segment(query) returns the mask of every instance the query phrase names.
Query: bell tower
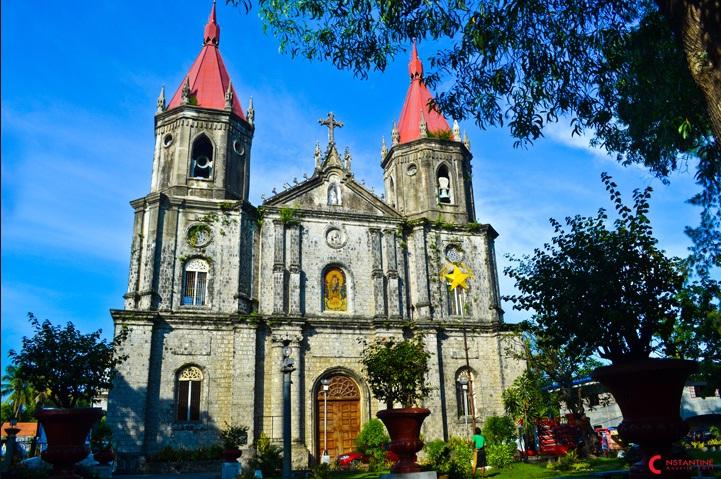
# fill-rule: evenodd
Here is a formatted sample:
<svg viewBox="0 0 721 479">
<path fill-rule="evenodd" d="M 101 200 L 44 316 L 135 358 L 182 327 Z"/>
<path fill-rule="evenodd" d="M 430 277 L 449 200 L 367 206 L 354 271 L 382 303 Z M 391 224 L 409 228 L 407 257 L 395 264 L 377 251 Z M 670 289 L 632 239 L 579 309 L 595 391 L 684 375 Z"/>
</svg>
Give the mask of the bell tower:
<svg viewBox="0 0 721 479">
<path fill-rule="evenodd" d="M 204 31 L 202 50 L 167 105 L 164 88 L 160 91 L 155 119 L 155 146 L 151 185 L 151 192 L 161 192 L 175 196 L 190 196 L 203 198 L 248 201 L 250 153 L 254 128 L 252 98 L 249 103 L 247 115 L 243 111 L 238 97 L 219 51 L 220 28 L 216 20 L 214 3 Z"/>
<path fill-rule="evenodd" d="M 385 195 L 389 204 L 409 219 L 427 218 L 432 221 L 438 220 L 454 224 L 464 224 L 475 221 L 471 173 L 471 156 L 468 140 L 462 141 L 458 125 L 455 121 L 452 130 L 443 116 L 431 106 L 433 98 L 423 79 L 423 68 L 414 42 L 412 49 L 409 70 L 411 82 L 398 123 L 393 128 L 391 149 L 387 150 L 384 143 L 381 153 L 384 172 Z"/>
</svg>

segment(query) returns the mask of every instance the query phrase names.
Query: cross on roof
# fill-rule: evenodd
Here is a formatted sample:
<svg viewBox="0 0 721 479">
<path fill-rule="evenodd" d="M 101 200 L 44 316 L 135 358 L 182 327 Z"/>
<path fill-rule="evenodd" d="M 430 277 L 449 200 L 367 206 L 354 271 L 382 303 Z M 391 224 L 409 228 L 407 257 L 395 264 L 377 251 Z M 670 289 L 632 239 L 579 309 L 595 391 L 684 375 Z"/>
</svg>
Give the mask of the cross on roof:
<svg viewBox="0 0 721 479">
<path fill-rule="evenodd" d="M 329 144 L 335 144 L 334 137 L 334 127 L 344 127 L 344 122 L 335 121 L 335 118 L 333 112 L 329 112 L 326 119 L 319 119 L 319 124 L 323 125 L 328 127 L 328 136 Z"/>
</svg>

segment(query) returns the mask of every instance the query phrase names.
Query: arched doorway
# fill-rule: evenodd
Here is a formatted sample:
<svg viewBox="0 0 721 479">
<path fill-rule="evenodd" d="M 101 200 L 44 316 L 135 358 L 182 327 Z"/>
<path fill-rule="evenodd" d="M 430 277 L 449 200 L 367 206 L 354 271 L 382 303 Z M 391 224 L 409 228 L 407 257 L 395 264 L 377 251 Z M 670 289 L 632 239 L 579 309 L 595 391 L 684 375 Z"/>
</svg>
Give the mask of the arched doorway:
<svg viewBox="0 0 721 479">
<path fill-rule="evenodd" d="M 358 386 L 349 376 L 337 374 L 325 377 L 331 379 L 326 392 L 319 381 L 316 395 L 316 415 L 317 421 L 316 428 L 317 434 L 316 439 L 320 456 L 326 446 L 332 462 L 340 454 L 354 450 L 354 440 L 360 431 L 361 420 L 360 393 Z"/>
</svg>

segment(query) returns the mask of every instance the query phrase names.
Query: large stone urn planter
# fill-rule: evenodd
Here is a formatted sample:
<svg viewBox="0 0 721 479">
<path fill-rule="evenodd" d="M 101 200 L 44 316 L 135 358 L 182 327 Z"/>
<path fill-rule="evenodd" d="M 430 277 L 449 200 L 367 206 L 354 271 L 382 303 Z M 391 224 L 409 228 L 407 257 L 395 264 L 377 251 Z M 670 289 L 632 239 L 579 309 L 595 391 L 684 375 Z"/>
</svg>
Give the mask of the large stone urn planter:
<svg viewBox="0 0 721 479">
<path fill-rule="evenodd" d="M 80 478 L 72 472 L 75 463 L 87 457 L 90 451 L 85 442 L 91 427 L 104 415 L 101 408 L 77 408 L 75 409 L 42 409 L 35 414 L 42 425 L 46 435 L 48 444 L 46 449 L 41 455 L 43 460 L 53 465 L 53 478 Z"/>
<path fill-rule="evenodd" d="M 425 408 L 404 408 L 400 409 L 390 409 L 378 411 L 376 415 L 384 424 L 390 435 L 390 450 L 397 454 L 399 459 L 391 468 L 391 473 L 407 473 L 420 472 L 421 468 L 416 462 L 416 453 L 423 448 L 423 443 L 420 439 L 420 432 L 423 421 L 430 414 L 430 410 Z"/>
<path fill-rule="evenodd" d="M 688 426 L 680 417 L 680 405 L 683 388 L 689 375 L 697 369 L 697 364 L 692 361 L 673 359 L 646 359 L 637 361 L 597 368 L 592 374 L 593 378 L 605 386 L 613 395 L 623 414 L 623 420 L 618 428 L 619 434 L 624 441 L 639 444 L 643 460 L 631 466 L 630 478 L 656 478 L 661 477 L 649 469 L 649 463 L 654 457 L 652 468 L 663 471 L 663 477 L 688 477 L 688 471 L 664 471 L 665 464 L 664 459 L 670 458 L 672 443 L 683 437 L 688 431 Z"/>
</svg>

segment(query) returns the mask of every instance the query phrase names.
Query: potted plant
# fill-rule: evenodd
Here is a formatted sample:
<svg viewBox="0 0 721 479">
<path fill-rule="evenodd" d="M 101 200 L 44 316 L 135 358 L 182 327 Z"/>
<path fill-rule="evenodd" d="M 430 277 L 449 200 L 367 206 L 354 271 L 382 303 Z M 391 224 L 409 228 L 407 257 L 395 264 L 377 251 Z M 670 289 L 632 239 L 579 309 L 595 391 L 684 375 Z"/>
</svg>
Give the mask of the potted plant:
<svg viewBox="0 0 721 479">
<path fill-rule="evenodd" d="M 102 409 L 90 407 L 93 399 L 98 397 L 101 392 L 111 389 L 116 366 L 126 358 L 115 353 L 126 336 L 125 330 L 110 342 L 100 338 L 101 330 L 84 335 L 69 321 L 65 327 L 53 326 L 48 320 L 40 322 L 31 312 L 28 316 L 35 333 L 31 338 L 23 337 L 21 352 L 9 351 L 8 356 L 18 369 L 17 376 L 38 391 L 43 391 L 44 405 L 50 405 L 55 407 L 38 409 L 36 416 L 46 432 L 48 447 L 42 454 L 42 459 L 54 465 L 54 476 L 72 477 L 73 465 L 87 456 L 90 451 L 84 443 L 91 428 L 103 415 Z"/>
<path fill-rule="evenodd" d="M 239 426 L 232 426 L 225 422 L 225 428 L 221 430 L 219 434 L 223 447 L 223 459 L 227 462 L 236 462 L 239 457 L 241 456 L 242 452 L 239 448 L 247 443 L 248 435 L 247 436 L 248 427 L 243 425 Z"/>
<path fill-rule="evenodd" d="M 426 382 L 429 354 L 425 347 L 423 336 L 418 331 L 414 331 L 412 337 L 405 339 L 381 338 L 366 344 L 360 357 L 369 386 L 375 397 L 384 402 L 388 408 L 377 412 L 377 416 L 385 425 L 391 438 L 390 449 L 400 457 L 390 470 L 394 473 L 420 472 L 420 467 L 415 461 L 415 454 L 422 449 L 423 443 L 420 439 L 420 431 L 423 421 L 430 413 L 429 409 L 417 407 L 419 401 L 428 395 L 430 388 Z M 403 408 L 393 408 L 399 403 Z"/>
<path fill-rule="evenodd" d="M 97 424 L 91 435 L 91 449 L 95 460 L 102 465 L 107 465 L 116 458 L 111 445 L 112 431 L 108 425 L 104 416 Z"/>
<path fill-rule="evenodd" d="M 651 188 L 634 191 L 632 208 L 624 205 L 616 184 L 604 173 L 602 178 L 614 204 L 618 217 L 609 228 L 607 212 L 601 209 L 595 217 L 566 217 L 566 228 L 555 220 L 551 220 L 556 236 L 531 256 L 510 259 L 516 264 L 506 268 L 504 272 L 514 279 L 519 293 L 505 298 L 514 303 L 514 309 L 535 311 L 527 327 L 548 346 L 573 351 L 589 357 L 596 354 L 612 363 L 594 370 L 593 377 L 609 389 L 622 410 L 624 419 L 618 432 L 625 441 L 640 444 L 644 460 L 632 467 L 632 476 L 648 474 L 648 459 L 655 454 L 669 454 L 672 442 L 686 434 L 687 427 L 679 416 L 681 395 L 686 380 L 696 367 L 695 362 L 679 359 L 674 337 L 685 325 L 680 299 L 686 277 L 682 261 L 677 258 L 670 258 L 657 248 L 648 217 Z"/>
</svg>

